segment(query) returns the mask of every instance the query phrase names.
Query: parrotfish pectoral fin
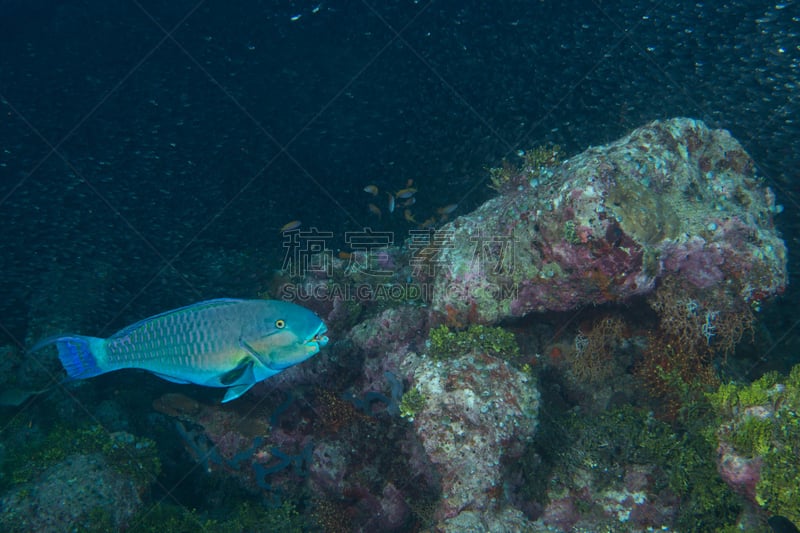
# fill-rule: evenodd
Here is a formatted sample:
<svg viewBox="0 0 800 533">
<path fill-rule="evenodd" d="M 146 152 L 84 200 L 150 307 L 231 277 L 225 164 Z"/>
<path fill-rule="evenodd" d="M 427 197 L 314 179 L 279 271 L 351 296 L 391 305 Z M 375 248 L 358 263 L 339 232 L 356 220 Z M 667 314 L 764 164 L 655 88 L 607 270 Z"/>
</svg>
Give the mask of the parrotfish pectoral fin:
<svg viewBox="0 0 800 533">
<path fill-rule="evenodd" d="M 228 389 L 221 403 L 226 403 L 239 397 L 248 391 L 255 383 L 250 383 L 248 384 L 239 385 L 228 388 Z"/>
<path fill-rule="evenodd" d="M 85 336 L 74 335 L 70 336 L 52 337 L 39 342 L 30 351 L 37 351 L 54 343 L 58 350 L 58 356 L 70 379 L 81 379 L 93 377 L 109 371 L 102 368 L 97 356 L 104 356 L 104 349 L 105 339 Z"/>
<path fill-rule="evenodd" d="M 230 385 L 238 381 L 245 376 L 247 382 L 248 381 L 252 383 L 255 381 L 252 370 L 254 362 L 251 358 L 246 357 L 233 369 L 221 375 L 219 380 L 222 385 Z"/>
</svg>

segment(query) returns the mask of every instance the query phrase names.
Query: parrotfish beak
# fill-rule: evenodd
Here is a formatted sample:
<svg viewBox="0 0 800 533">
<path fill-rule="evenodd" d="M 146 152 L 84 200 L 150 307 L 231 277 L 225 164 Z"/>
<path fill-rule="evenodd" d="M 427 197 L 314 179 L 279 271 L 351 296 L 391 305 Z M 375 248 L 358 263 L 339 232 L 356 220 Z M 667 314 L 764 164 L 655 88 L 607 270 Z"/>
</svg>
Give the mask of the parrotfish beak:
<svg viewBox="0 0 800 533">
<path fill-rule="evenodd" d="M 324 323 L 320 323 L 316 330 L 310 335 L 302 340 L 295 336 L 291 345 L 276 349 L 274 353 L 266 365 L 270 369 L 278 371 L 291 367 L 314 356 L 319 352 L 321 347 L 325 346 L 330 341 L 326 335 L 327 329 Z"/>
<path fill-rule="evenodd" d="M 325 333 L 327 332 L 327 328 L 325 324 L 321 323 L 317 329 L 305 342 L 306 345 L 314 346 L 318 349 L 328 344 L 329 340 Z"/>
</svg>

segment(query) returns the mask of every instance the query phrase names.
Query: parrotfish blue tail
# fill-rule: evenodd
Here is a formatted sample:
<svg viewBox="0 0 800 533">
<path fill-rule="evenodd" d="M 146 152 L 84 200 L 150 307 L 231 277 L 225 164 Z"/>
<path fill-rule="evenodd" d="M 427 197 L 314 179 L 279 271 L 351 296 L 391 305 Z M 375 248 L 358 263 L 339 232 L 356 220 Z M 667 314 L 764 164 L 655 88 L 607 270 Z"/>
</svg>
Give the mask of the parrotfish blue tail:
<svg viewBox="0 0 800 533">
<path fill-rule="evenodd" d="M 105 339 L 87 336 L 72 335 L 70 336 L 51 337 L 36 344 L 30 351 L 37 351 L 44 347 L 55 344 L 57 348 L 59 358 L 70 379 L 81 379 L 93 377 L 109 371 L 101 367 L 101 360 L 105 358 Z"/>
</svg>

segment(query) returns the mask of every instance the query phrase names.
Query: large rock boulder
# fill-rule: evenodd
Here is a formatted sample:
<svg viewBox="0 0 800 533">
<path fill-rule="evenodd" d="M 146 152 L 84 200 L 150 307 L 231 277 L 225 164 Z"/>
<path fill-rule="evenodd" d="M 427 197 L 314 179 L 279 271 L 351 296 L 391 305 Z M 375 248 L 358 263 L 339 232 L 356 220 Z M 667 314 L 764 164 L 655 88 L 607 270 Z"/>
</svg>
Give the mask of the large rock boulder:
<svg viewBox="0 0 800 533">
<path fill-rule="evenodd" d="M 504 177 L 514 185 L 476 210 L 444 225 L 432 292 L 433 308 L 455 323 L 474 322 L 491 323 L 537 311 L 565 311 L 585 305 L 619 301 L 653 290 L 658 279 L 673 272 L 698 291 L 723 286 L 732 299 L 751 304 L 781 292 L 787 283 L 786 249 L 773 224 L 773 214 L 778 213 L 773 192 L 756 173 L 752 159 L 726 130 L 711 130 L 700 121 L 684 118 L 653 122 L 608 145 L 594 147 L 557 165 L 537 168 L 531 159 L 521 169 Z"/>
</svg>

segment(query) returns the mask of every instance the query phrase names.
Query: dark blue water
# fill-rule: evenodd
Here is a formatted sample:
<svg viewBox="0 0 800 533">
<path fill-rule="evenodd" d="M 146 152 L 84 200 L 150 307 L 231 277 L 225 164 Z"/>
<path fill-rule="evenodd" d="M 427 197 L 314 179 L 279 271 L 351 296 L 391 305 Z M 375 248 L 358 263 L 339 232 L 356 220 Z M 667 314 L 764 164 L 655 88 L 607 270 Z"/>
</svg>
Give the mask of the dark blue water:
<svg viewBox="0 0 800 533">
<path fill-rule="evenodd" d="M 132 304 L 131 316 L 197 296 L 251 291 L 260 272 L 273 266 L 281 252 L 278 228 L 292 219 L 340 234 L 372 222 L 362 188 L 372 182 L 398 189 L 410 178 L 420 187 L 418 217 L 443 204 L 458 202 L 467 210 L 488 197 L 484 170 L 520 149 L 547 142 L 560 143 L 570 154 L 615 138 L 655 117 L 691 116 L 728 129 L 747 147 L 788 208 L 780 224 L 791 228 L 795 202 L 792 177 L 797 167 L 797 6 L 789 1 L 782 10 L 759 1 L 675 7 L 663 2 L 630 2 L 615 7 L 593 2 L 322 2 L 280 2 L 247 2 L 235 7 L 193 2 L 6 2 L 0 22 L 0 86 L 4 119 L 0 127 L 0 195 L 3 231 L 2 323 L 16 337 L 23 336 L 30 293 L 42 287 L 55 264 L 81 265 L 81 273 L 100 268 L 108 277 L 107 305 Z M 242 254 L 255 260 L 232 266 L 236 276 L 225 271 Z M 402 233 L 404 224 L 388 222 L 386 228 Z"/>
<path fill-rule="evenodd" d="M 690 116 L 731 131 L 749 152 L 786 209 L 776 220 L 790 250 L 790 274 L 797 273 L 800 143 L 800 5 L 796 1 L 675 3 L 655 0 L 623 1 L 344 1 L 163 2 L 3 0 L 0 4 L 0 332 L 4 344 L 27 345 L 48 325 L 61 325 L 101 335 L 156 312 L 209 297 L 255 295 L 284 258 L 280 227 L 293 219 L 332 233 L 331 247 L 343 246 L 344 233 L 369 225 L 394 232 L 399 244 L 409 228 L 400 210 L 389 217 L 382 197 L 373 200 L 361 189 L 370 183 L 394 191 L 413 179 L 419 191 L 413 215 L 420 221 L 441 206 L 457 202 L 463 214 L 490 197 L 486 169 L 533 146 L 557 142 L 570 154 L 610 141 L 655 118 Z M 787 295 L 771 309 L 767 326 L 784 347 L 798 346 L 794 327 L 797 278 L 793 277 Z M 380 221 L 368 211 L 370 200 L 385 211 Z"/>
</svg>

